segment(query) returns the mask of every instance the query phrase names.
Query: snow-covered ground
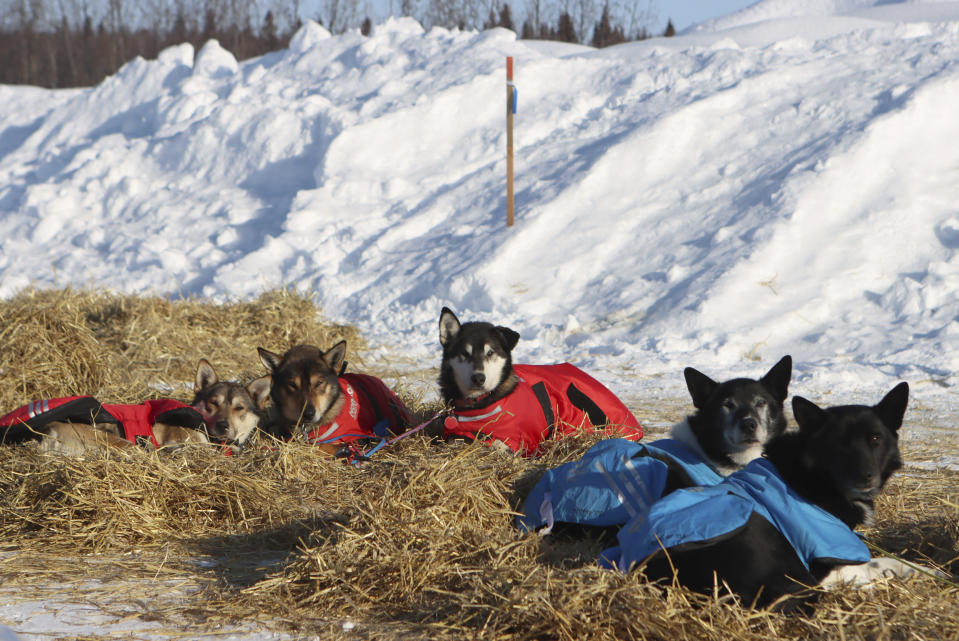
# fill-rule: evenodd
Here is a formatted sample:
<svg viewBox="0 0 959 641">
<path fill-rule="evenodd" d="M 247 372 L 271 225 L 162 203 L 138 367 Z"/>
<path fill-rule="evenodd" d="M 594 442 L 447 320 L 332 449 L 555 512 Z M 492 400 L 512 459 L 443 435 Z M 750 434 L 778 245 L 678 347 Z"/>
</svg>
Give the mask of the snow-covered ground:
<svg viewBox="0 0 959 641">
<path fill-rule="evenodd" d="M 520 331 L 517 360 L 533 362 L 572 360 L 629 398 L 683 396 L 682 368 L 689 364 L 718 377 L 759 374 L 788 352 L 796 362 L 792 391 L 827 404 L 876 401 L 899 380 L 909 380 L 917 403 L 947 417 L 959 406 L 959 117 L 959 2 L 852 0 L 763 0 L 744 10 L 690 29 L 685 35 L 604 49 L 521 41 L 511 32 L 424 31 L 411 20 L 389 20 L 366 38 L 355 32 L 333 37 L 317 24 L 304 25 L 287 50 L 240 63 L 216 43 L 170 48 L 156 60 L 135 60 L 97 87 L 72 91 L 0 86 L 0 296 L 8 297 L 26 286 L 91 285 L 133 292 L 235 299 L 281 284 L 312 290 L 328 317 L 358 325 L 376 346 L 372 357 L 430 367 L 438 361 L 437 319 L 444 304 L 464 319 L 489 319 Z M 505 61 L 507 54 L 516 60 L 516 226 L 505 228 Z M 38 627 L 20 622 L 25 639 Z"/>
<path fill-rule="evenodd" d="M 411 20 L 388 21 L 367 38 L 355 32 L 333 38 L 317 24 L 303 26 L 288 50 L 239 64 L 214 41 L 195 53 L 188 44 L 167 50 L 156 60 L 135 60 L 96 88 L 61 91 L 0 87 L 0 295 L 9 296 L 27 285 L 90 284 L 129 291 L 222 298 L 251 297 L 267 287 L 290 284 L 313 291 L 327 315 L 356 324 L 386 350 L 429 365 L 437 359 L 436 323 L 441 305 L 450 305 L 463 319 L 490 318 L 522 333 L 518 357 L 532 362 L 575 361 L 622 387 L 644 384 L 628 374 L 682 390 L 681 369 L 688 364 L 721 374 L 753 371 L 789 352 L 797 362 L 797 391 L 876 391 L 900 379 L 912 381 L 917 395 L 944 395 L 952 402 L 959 359 L 959 118 L 959 12 L 959 3 L 876 4 L 865 0 L 767 0 L 714 23 L 728 28 L 600 50 L 518 41 L 512 32 L 424 31 Z M 505 55 L 515 56 L 519 103 L 516 119 L 516 227 L 505 228 Z"/>
</svg>

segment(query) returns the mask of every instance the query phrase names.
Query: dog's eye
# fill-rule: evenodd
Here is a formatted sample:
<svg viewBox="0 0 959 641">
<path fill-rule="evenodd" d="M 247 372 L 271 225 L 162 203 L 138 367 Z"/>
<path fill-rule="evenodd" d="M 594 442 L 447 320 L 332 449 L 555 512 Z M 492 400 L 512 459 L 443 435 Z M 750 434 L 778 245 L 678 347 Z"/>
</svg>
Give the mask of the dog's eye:
<svg viewBox="0 0 959 641">
<path fill-rule="evenodd" d="M 735 403 L 731 400 L 727 399 L 722 404 L 723 408 L 730 411 L 735 409 Z"/>
<path fill-rule="evenodd" d="M 767 403 L 764 399 L 758 399 L 754 405 L 758 408 L 762 408 L 766 407 Z"/>
<path fill-rule="evenodd" d="M 494 354 L 494 350 L 492 348 L 488 348 L 486 351 L 485 356 L 487 359 L 492 358 Z"/>
<path fill-rule="evenodd" d="M 868 442 L 870 446 L 874 447 L 878 446 L 881 438 L 878 433 L 873 433 L 868 436 Z"/>
<path fill-rule="evenodd" d="M 297 391 L 298 387 L 298 386 L 295 382 L 291 381 L 286 384 L 287 389 L 293 392 Z"/>
</svg>

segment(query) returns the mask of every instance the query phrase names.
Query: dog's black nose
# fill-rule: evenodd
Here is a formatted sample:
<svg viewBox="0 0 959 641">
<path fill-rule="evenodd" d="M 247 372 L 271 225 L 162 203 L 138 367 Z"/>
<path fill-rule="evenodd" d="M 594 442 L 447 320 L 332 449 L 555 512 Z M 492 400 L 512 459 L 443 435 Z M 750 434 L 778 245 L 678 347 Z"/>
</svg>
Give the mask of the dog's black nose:
<svg viewBox="0 0 959 641">
<path fill-rule="evenodd" d="M 225 420 L 217 420 L 213 427 L 213 436 L 221 436 L 227 433 L 229 426 L 228 422 Z"/>
<path fill-rule="evenodd" d="M 484 384 L 486 379 L 485 374 L 481 372 L 473 372 L 471 379 L 474 386 L 480 386 Z"/>
<path fill-rule="evenodd" d="M 747 417 L 742 420 L 741 425 L 742 432 L 746 435 L 754 435 L 758 426 L 758 423 L 756 419 L 751 417 Z"/>
<path fill-rule="evenodd" d="M 315 408 L 312 404 L 308 404 L 304 409 L 303 414 L 303 419 L 308 422 L 313 420 L 315 416 Z"/>
</svg>

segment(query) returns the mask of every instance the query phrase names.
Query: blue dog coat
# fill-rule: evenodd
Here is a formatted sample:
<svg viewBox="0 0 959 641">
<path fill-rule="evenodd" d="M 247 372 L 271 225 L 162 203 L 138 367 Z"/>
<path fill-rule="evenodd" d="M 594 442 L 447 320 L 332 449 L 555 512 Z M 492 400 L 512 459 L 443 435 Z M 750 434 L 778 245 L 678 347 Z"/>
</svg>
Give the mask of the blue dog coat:
<svg viewBox="0 0 959 641">
<path fill-rule="evenodd" d="M 532 531 L 546 525 L 551 529 L 555 521 L 593 526 L 610 526 L 621 525 L 646 513 L 650 505 L 661 498 L 666 485 L 669 466 L 663 459 L 671 460 L 685 471 L 695 485 L 713 485 L 722 481 L 722 477 L 681 442 L 671 439 L 665 439 L 649 443 L 638 443 L 623 439 L 608 439 L 595 444 L 579 460 L 570 462 L 548 471 L 532 489 L 524 504 L 523 515 L 517 517 L 517 526 L 523 531 Z"/>
<path fill-rule="evenodd" d="M 788 486 L 768 460 L 756 459 L 717 485 L 678 490 L 661 499 L 646 512 L 630 520 L 618 533 L 619 546 L 601 553 L 600 564 L 615 567 L 625 572 L 662 548 L 669 549 L 686 544 L 708 545 L 743 527 L 754 512 L 763 517 L 779 530 L 789 542 L 806 568 L 815 560 L 863 564 L 871 559 L 868 547 L 848 526 L 828 512 L 804 499 Z"/>
</svg>

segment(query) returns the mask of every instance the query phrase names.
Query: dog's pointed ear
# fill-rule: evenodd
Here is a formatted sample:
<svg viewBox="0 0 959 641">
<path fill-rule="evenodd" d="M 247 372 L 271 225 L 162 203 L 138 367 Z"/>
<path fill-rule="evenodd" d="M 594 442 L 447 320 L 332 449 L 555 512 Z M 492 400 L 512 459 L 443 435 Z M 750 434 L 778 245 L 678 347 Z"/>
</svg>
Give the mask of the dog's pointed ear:
<svg viewBox="0 0 959 641">
<path fill-rule="evenodd" d="M 684 371 L 685 380 L 695 408 L 700 409 L 702 408 L 719 385 L 718 383 L 706 375 L 691 367 L 687 367 Z"/>
<path fill-rule="evenodd" d="M 792 405 L 794 417 L 799 427 L 799 432 L 813 432 L 818 430 L 828 419 L 828 415 L 826 411 L 810 401 L 800 396 L 794 396 L 792 400 Z"/>
<path fill-rule="evenodd" d="M 501 336 L 504 344 L 510 352 L 513 350 L 518 342 L 520 335 L 518 332 L 504 326 L 496 326 L 495 329 Z"/>
<path fill-rule="evenodd" d="M 908 401 L 909 389 L 908 383 L 902 382 L 885 395 L 883 399 L 874 407 L 874 411 L 879 415 L 884 424 L 894 432 L 898 431 L 902 424 L 906 408 Z"/>
<path fill-rule="evenodd" d="M 347 344 L 345 340 L 342 340 L 335 345 L 323 354 L 323 358 L 334 372 L 339 375 L 341 366 L 345 358 Z"/>
<path fill-rule="evenodd" d="M 268 371 L 272 373 L 275 371 L 282 359 L 280 355 L 267 350 L 261 347 L 258 347 L 258 352 L 261 361 Z"/>
<path fill-rule="evenodd" d="M 246 387 L 257 407 L 263 408 L 265 402 L 269 397 L 272 384 L 272 377 L 268 374 L 251 381 Z"/>
<path fill-rule="evenodd" d="M 460 330 L 461 324 L 455 314 L 448 308 L 444 306 L 439 320 L 439 341 L 444 348 L 456 337 Z"/>
<path fill-rule="evenodd" d="M 774 395 L 772 396 L 780 402 L 784 402 L 788 395 L 788 387 L 791 379 L 792 363 L 791 355 L 786 355 L 767 372 L 759 381 Z"/>
<path fill-rule="evenodd" d="M 196 393 L 205 388 L 218 382 L 218 377 L 212 365 L 205 359 L 200 359 L 195 377 L 194 392 Z"/>
</svg>

